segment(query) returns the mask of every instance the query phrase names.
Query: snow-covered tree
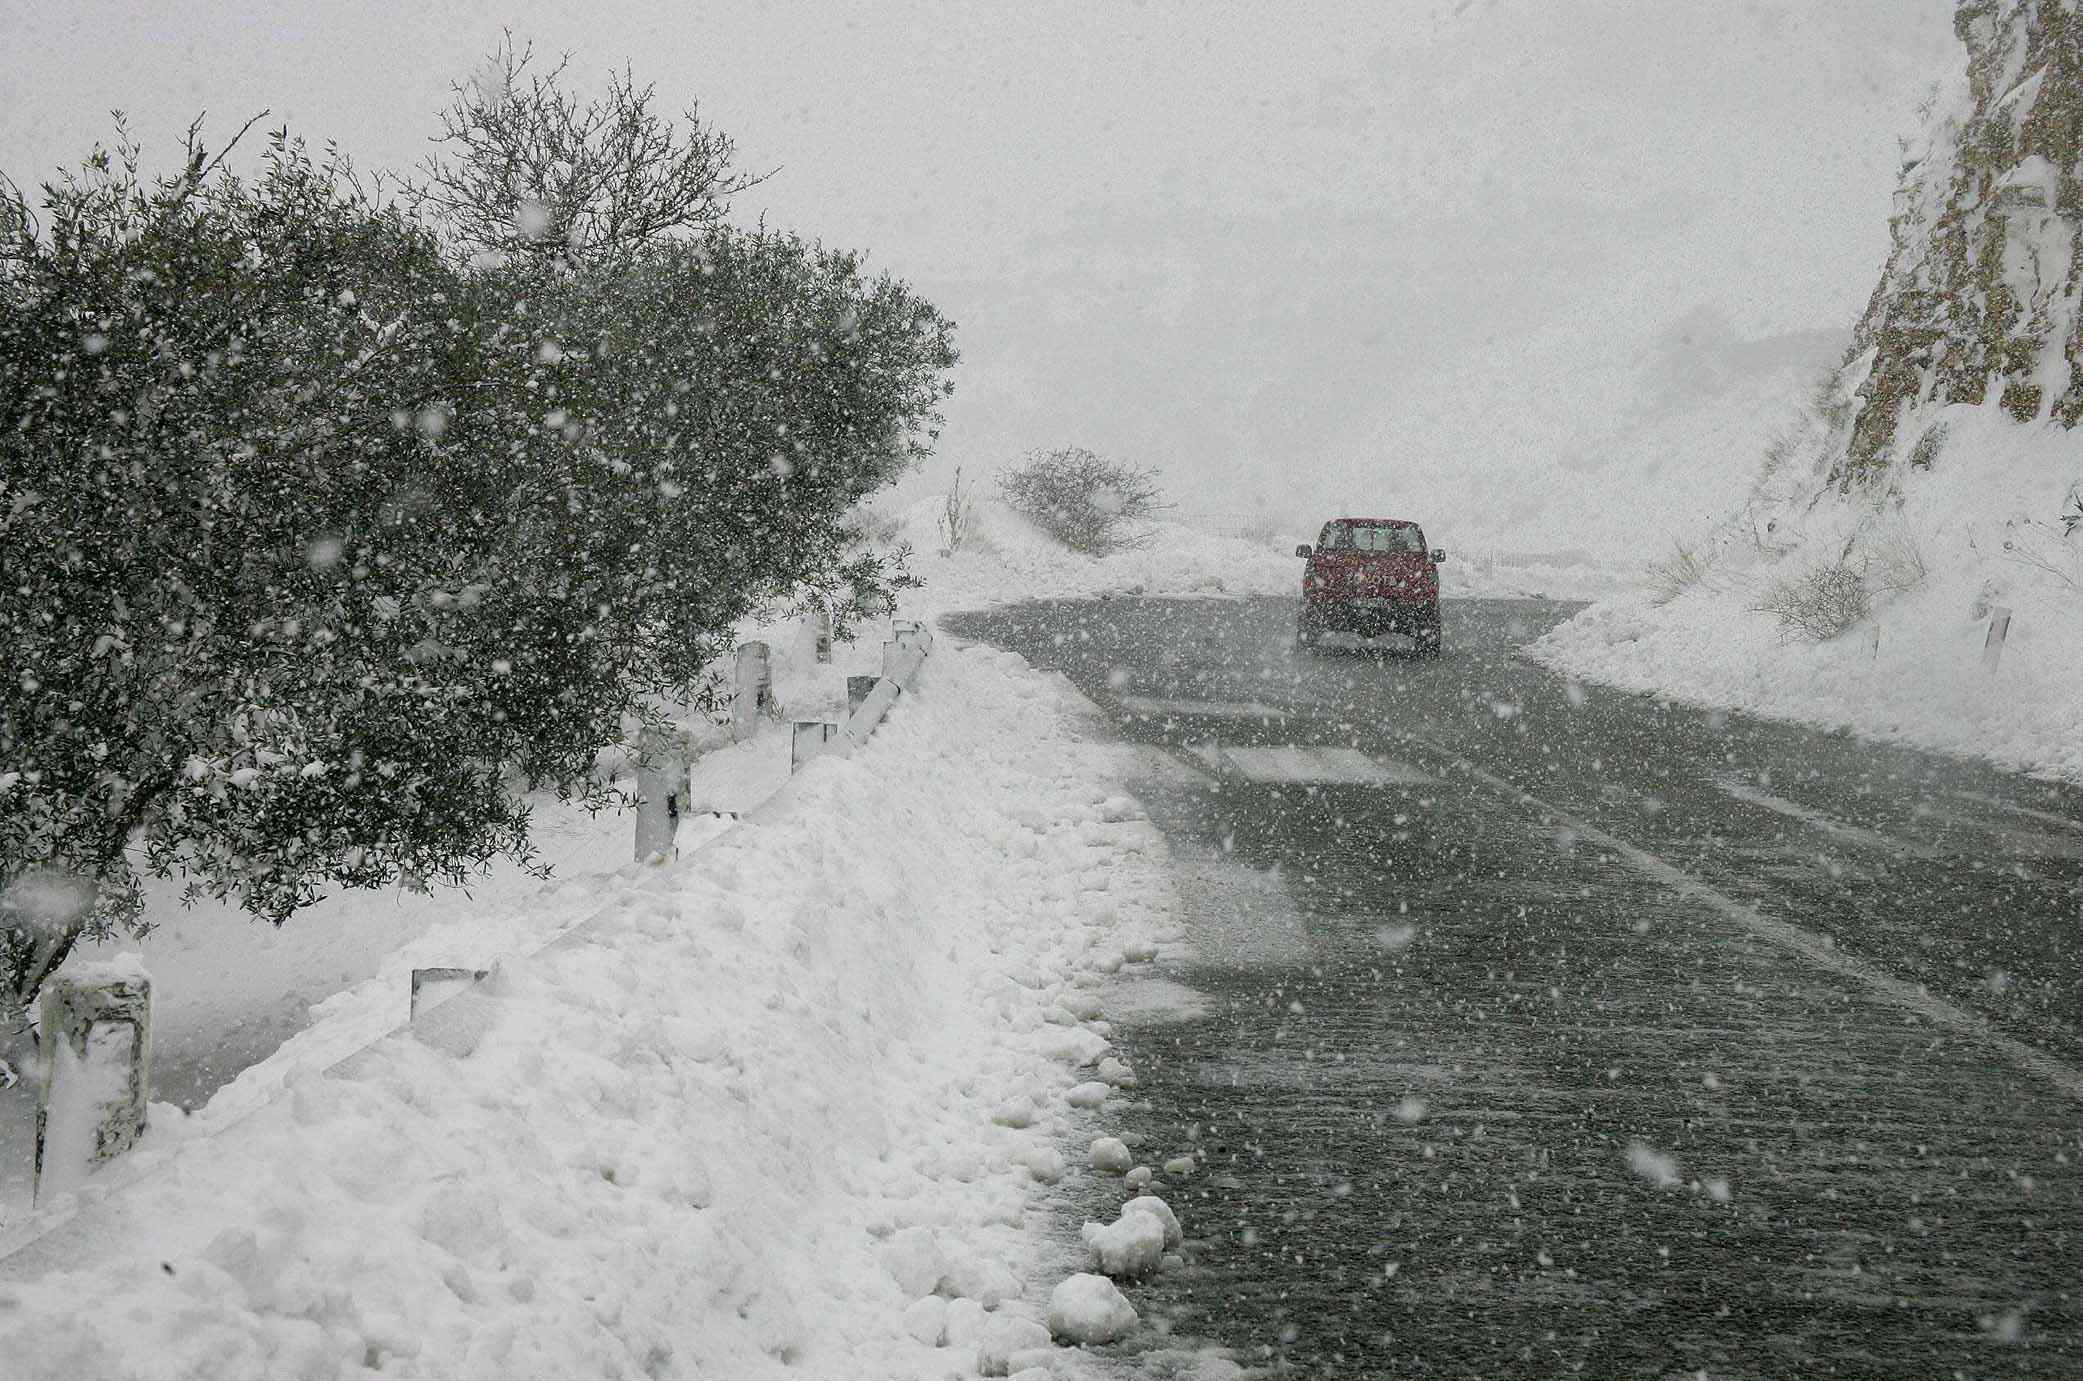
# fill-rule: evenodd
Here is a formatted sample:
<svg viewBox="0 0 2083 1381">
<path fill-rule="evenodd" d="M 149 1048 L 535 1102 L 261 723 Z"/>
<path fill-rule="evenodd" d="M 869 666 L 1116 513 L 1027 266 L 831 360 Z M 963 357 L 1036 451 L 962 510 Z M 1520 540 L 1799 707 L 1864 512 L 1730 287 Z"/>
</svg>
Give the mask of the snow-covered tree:
<svg viewBox="0 0 2083 1381">
<path fill-rule="evenodd" d="M 527 672 L 553 634 L 533 612 L 544 600 L 501 577 L 519 563 L 510 503 L 544 443 L 479 404 L 501 366 L 500 328 L 472 315 L 470 296 L 424 230 L 343 190 L 343 170 L 277 133 L 253 182 L 232 178 L 194 142 L 180 174 L 148 182 L 127 143 L 45 190 L 40 218 L 17 203 L 0 340 L 0 630 L 10 643 L 9 676 L 0 686 L 0 881 L 7 897 L 50 895 L 54 878 L 92 884 L 93 910 L 44 920 L 66 933 L 136 921 L 139 865 L 280 920 L 328 884 L 454 877 L 497 854 L 526 855 L 525 815 L 507 775 L 585 785 L 592 715 L 570 713 L 570 700 L 613 701 L 610 690 Z M 12 998 L 26 998 L 39 973 L 0 974 Z M 63 944 L 30 946 L 37 967 L 63 954 Z"/>
<path fill-rule="evenodd" d="M 459 880 L 499 855 L 528 861 L 526 787 L 605 800 L 593 763 L 660 690 L 691 691 L 749 609 L 819 591 L 848 610 L 882 599 L 901 574 L 849 551 L 845 512 L 925 452 L 953 358 L 949 324 L 903 285 L 789 236 L 721 230 L 582 261 L 466 258 L 407 211 L 373 203 L 341 160 L 275 133 L 254 179 L 233 178 L 192 134 L 181 172 L 152 181 L 128 141 L 45 189 L 39 209 L 10 194 L 0 212 L 0 630 L 11 650 L 0 692 L 0 1008 L 20 1005 L 80 933 L 140 924 L 138 872 L 172 875 L 278 922 L 330 887 Z"/>
</svg>

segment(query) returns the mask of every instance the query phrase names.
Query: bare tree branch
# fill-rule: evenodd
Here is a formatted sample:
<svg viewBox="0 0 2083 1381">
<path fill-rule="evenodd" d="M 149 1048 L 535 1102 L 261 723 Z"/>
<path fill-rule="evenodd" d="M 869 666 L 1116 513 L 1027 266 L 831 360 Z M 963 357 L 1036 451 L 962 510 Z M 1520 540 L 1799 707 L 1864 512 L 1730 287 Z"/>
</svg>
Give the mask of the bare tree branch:
<svg viewBox="0 0 2083 1381">
<path fill-rule="evenodd" d="M 699 231 L 720 222 L 730 198 L 766 179 L 731 171 L 734 141 L 702 123 L 694 106 L 676 122 L 655 109 L 656 85 L 637 86 L 630 68 L 610 73 L 605 97 L 584 103 L 564 85 L 568 54 L 546 71 L 535 69 L 533 44 L 518 46 L 509 31 L 477 76 L 452 84 L 453 101 L 442 114 L 437 149 L 421 166 L 423 180 L 406 186 L 417 209 L 435 220 L 464 251 L 564 259 L 626 252 L 676 232 Z"/>
</svg>

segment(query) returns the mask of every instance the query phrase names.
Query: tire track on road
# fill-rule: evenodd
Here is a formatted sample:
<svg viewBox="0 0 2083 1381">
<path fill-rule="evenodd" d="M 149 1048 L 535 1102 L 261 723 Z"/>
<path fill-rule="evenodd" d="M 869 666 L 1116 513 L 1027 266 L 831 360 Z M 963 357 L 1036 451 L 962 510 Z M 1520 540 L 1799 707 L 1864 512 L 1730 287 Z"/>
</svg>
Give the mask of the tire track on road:
<svg viewBox="0 0 2083 1381">
<path fill-rule="evenodd" d="M 1945 1001 L 1922 986 L 1897 978 L 1839 949 L 1831 940 L 1731 897 L 1654 854 L 1573 815 L 1445 747 L 1420 736 L 1404 733 L 1398 737 L 1525 807 L 1536 809 L 1551 822 L 1612 852 L 1614 856 L 1676 894 L 1708 908 L 1774 946 L 1797 955 L 1830 972 L 1852 978 L 1900 1008 L 1946 1030 L 1999 1052 L 2012 1064 L 2048 1082 L 2067 1097 L 2083 1103 L 2083 1071 L 1999 1030 L 1984 1017 Z"/>
</svg>

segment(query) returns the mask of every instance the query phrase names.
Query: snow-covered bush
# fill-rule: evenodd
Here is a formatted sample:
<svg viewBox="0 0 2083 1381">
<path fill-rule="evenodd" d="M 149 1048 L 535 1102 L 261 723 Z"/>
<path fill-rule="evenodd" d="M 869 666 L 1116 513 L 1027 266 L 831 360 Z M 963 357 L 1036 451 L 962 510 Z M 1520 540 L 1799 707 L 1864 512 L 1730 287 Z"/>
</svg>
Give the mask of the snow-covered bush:
<svg viewBox="0 0 2083 1381">
<path fill-rule="evenodd" d="M 1164 508 L 1154 472 L 1106 459 L 1074 446 L 1033 452 L 998 478 L 1005 503 L 1075 552 L 1100 557 L 1146 544 L 1149 534 L 1138 526 Z"/>
<path fill-rule="evenodd" d="M 1864 621 L 1871 611 L 1871 597 L 1864 574 L 1840 560 L 1816 566 L 1798 576 L 1775 583 L 1756 607 L 1776 619 L 1785 638 L 1802 637 L 1821 642 L 1838 636 Z"/>
<path fill-rule="evenodd" d="M 345 190 L 342 168 L 276 133 L 252 182 L 231 178 L 194 140 L 181 173 L 148 181 L 127 141 L 48 189 L 39 219 L 18 208 L 0 314 L 0 634 L 8 639 L 10 676 L 0 686 L 0 771 L 17 774 L 0 811 L 0 886 L 10 898 L 27 880 L 62 873 L 94 884 L 95 907 L 62 923 L 69 931 L 137 921 L 129 843 L 140 840 L 146 867 L 278 919 L 314 898 L 321 884 L 459 877 L 496 854 L 526 857 L 525 817 L 505 774 L 583 783 L 591 763 L 590 713 L 614 702 L 611 686 L 564 674 L 580 619 L 549 593 L 514 580 L 523 496 L 557 443 L 521 425 L 517 408 L 535 364 L 478 314 L 484 306 L 416 225 Z M 39 973 L 0 974 L 0 1004 L 28 998 Z"/>
<path fill-rule="evenodd" d="M 1650 563 L 1646 573 L 1652 601 L 1658 605 L 1668 604 L 1705 579 L 1711 567 L 1711 557 L 1703 557 L 1697 549 L 1685 547 L 1682 543 L 1675 545 L 1672 555 Z"/>
<path fill-rule="evenodd" d="M 1866 582 L 1871 589 L 1897 596 L 1905 595 L 1923 585 L 1929 576 L 1929 563 L 1917 533 L 1902 523 L 1892 523 L 1865 535 L 1862 540 Z"/>
<path fill-rule="evenodd" d="M 685 686 L 699 676 L 736 620 L 769 605 L 829 607 L 839 637 L 866 611 L 886 607 L 892 588 L 906 584 L 902 552 L 863 550 L 848 514 L 929 452 L 954 355 L 948 322 L 897 279 L 864 277 L 857 258 L 780 233 L 717 229 L 696 240 L 659 243 L 637 258 L 534 279 L 527 293 L 588 364 L 566 400 L 577 450 L 601 459 L 589 520 L 616 530 L 633 559 L 617 565 L 622 599 L 635 613 L 625 635 L 640 678 L 657 690 Z"/>
<path fill-rule="evenodd" d="M 964 486 L 961 468 L 957 466 L 936 518 L 936 527 L 941 539 L 941 554 L 951 555 L 961 550 L 974 530 L 975 516 L 974 490 Z"/>
<path fill-rule="evenodd" d="M 233 179 L 191 136 L 182 172 L 150 181 L 127 141 L 48 190 L 39 218 L 18 195 L 0 204 L 0 631 L 10 648 L 0 702 L 0 929 L 18 933 L 0 976 L 0 1010 L 20 1004 L 81 931 L 140 925 L 132 859 L 278 922 L 329 887 L 460 881 L 498 855 L 528 861 L 527 815 L 516 785 L 605 802 L 593 762 L 658 690 L 698 690 L 739 617 L 769 601 L 828 599 L 841 616 L 885 601 L 902 568 L 855 548 L 843 515 L 926 451 L 953 356 L 945 320 L 894 279 L 863 279 L 855 259 L 778 234 L 716 230 L 593 263 L 465 257 L 399 209 L 373 204 L 334 157 L 316 162 L 284 132 L 272 136 L 257 179 Z M 15 903 L 53 878 L 83 881 L 92 904 L 58 919 Z"/>
</svg>

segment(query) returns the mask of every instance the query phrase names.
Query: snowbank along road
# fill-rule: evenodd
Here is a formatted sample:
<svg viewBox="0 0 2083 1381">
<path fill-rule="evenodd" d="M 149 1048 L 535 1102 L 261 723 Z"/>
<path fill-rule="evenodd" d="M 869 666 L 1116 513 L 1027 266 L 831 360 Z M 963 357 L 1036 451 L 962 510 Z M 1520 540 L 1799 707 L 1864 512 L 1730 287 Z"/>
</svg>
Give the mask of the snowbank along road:
<svg viewBox="0 0 2083 1381">
<path fill-rule="evenodd" d="M 2083 1353 L 2083 794 L 1962 762 L 1570 684 L 1514 655 L 1567 611 L 1534 601 L 1450 603 L 1442 661 L 1294 651 L 1292 601 L 1119 601 L 1021 606 L 943 623 L 1061 670 L 1107 712 L 1148 768 L 1135 788 L 1168 838 L 1196 949 L 1167 976 L 1202 996 L 1116 1032 L 1141 1081 L 1121 1129 L 1131 1144 L 1198 1146 L 1197 1165 L 1161 1186 L 1190 1228 L 1190 1264 L 1139 1295 L 1144 1314 L 1295 1375 L 2077 1376 Z"/>
</svg>

